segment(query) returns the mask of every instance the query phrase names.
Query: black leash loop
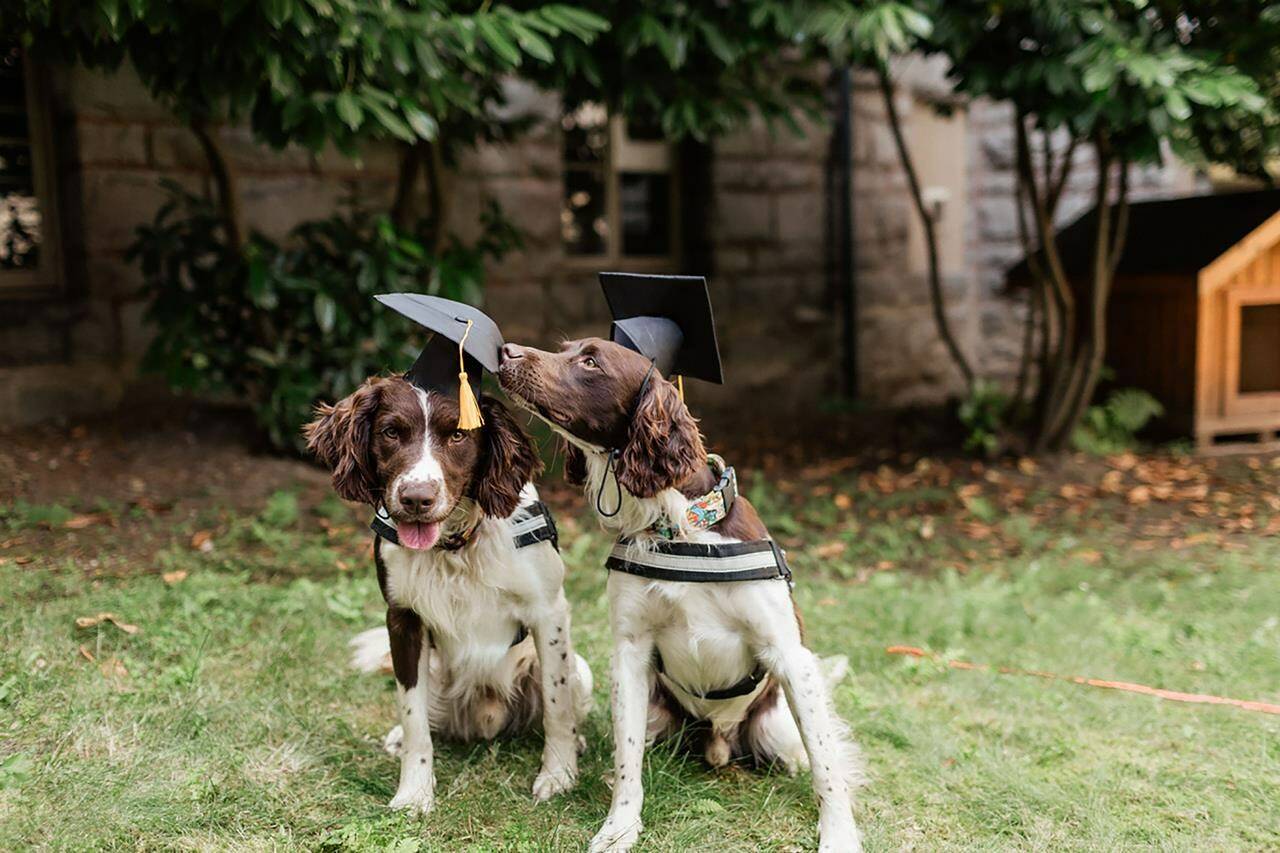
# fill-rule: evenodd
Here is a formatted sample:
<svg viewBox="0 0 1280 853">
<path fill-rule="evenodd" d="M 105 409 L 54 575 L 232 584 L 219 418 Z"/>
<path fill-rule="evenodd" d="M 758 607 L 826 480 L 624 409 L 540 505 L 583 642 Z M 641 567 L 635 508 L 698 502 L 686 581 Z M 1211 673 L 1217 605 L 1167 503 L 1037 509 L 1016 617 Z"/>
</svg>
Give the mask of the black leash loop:
<svg viewBox="0 0 1280 853">
<path fill-rule="evenodd" d="M 616 462 L 622 452 L 618 447 L 609 450 L 604 476 L 599 487 L 596 499 L 596 508 L 599 515 L 605 518 L 612 518 L 620 512 L 622 501 L 622 489 L 616 473 Z M 629 422 L 633 422 L 656 366 L 656 359 L 650 359 L 650 365 L 644 377 L 630 414 Z M 606 485 L 611 475 L 615 484 L 615 507 L 612 512 L 605 512 L 602 505 L 602 499 Z"/>
<path fill-rule="evenodd" d="M 617 449 L 611 449 L 608 455 L 605 472 L 596 497 L 596 508 L 599 515 L 605 518 L 612 518 L 620 512 L 622 500 L 622 490 L 615 471 L 615 463 L 621 451 Z M 602 499 L 609 477 L 612 476 L 615 486 L 615 508 L 610 512 L 606 512 L 602 505 Z"/>
</svg>

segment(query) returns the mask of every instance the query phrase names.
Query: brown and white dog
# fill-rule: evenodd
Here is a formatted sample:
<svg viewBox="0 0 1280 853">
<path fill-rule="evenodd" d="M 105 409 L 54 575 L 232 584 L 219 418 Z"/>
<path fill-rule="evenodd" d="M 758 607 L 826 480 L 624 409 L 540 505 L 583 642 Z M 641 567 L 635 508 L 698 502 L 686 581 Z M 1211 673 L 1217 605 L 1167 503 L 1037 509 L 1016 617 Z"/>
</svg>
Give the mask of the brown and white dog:
<svg viewBox="0 0 1280 853">
<path fill-rule="evenodd" d="M 781 763 L 790 772 L 809 766 L 820 811 L 821 850 L 858 850 L 861 844 L 852 813 L 851 790 L 862 782 L 861 758 L 830 702 L 828 678 L 815 655 L 803 645 L 800 620 L 786 582 L 781 579 L 709 583 L 664 582 L 613 570 L 608 580 L 612 635 L 612 708 L 615 748 L 614 787 L 609 815 L 590 845 L 592 851 L 627 851 L 641 832 L 643 747 L 691 718 L 707 730 L 704 756 L 715 767 L 735 756 L 750 757 L 763 764 Z M 705 494 L 715 485 L 699 430 L 673 384 L 650 372 L 649 359 L 614 342 L 590 338 L 568 342 L 556 353 L 508 344 L 503 347 L 499 381 L 509 396 L 547 422 L 568 444 L 566 475 L 582 484 L 594 504 L 601 494 L 611 512 L 616 482 L 621 501 L 615 516 L 599 515 L 603 526 L 644 546 L 657 540 L 651 529 L 658 522 L 677 525 L 676 540 L 711 544 L 767 539 L 768 531 L 749 502 L 739 496 L 727 517 L 708 530 L 691 529 L 685 521 L 689 498 Z M 762 666 L 767 674 L 751 694 L 725 699 L 706 699 L 701 696 L 737 683 Z M 608 461 L 611 448 L 619 451 L 612 473 Z M 662 660 L 663 673 L 655 671 L 655 649 Z"/>
<path fill-rule="evenodd" d="M 397 684 L 402 744 L 399 786 L 389 806 L 427 813 L 435 798 L 431 730 L 460 740 L 487 739 L 528 728 L 541 718 L 545 736 L 541 767 L 532 792 L 540 802 L 576 784 L 580 723 L 590 709 L 592 677 L 584 660 L 573 653 L 568 605 L 563 590 L 564 565 L 549 540 L 517 549 L 512 530 L 538 496 L 531 482 L 542 466 L 532 443 L 500 402 L 482 398 L 483 428 L 458 430 L 458 401 L 395 377 L 370 379 L 345 400 L 317 408 L 317 418 L 304 429 L 310 450 L 332 470 L 334 488 L 342 498 L 383 507 L 395 523 L 401 545 L 377 536 L 374 551 L 379 583 L 387 605 L 386 627 L 357 637 L 357 658 L 375 666 L 388 647 Z"/>
</svg>

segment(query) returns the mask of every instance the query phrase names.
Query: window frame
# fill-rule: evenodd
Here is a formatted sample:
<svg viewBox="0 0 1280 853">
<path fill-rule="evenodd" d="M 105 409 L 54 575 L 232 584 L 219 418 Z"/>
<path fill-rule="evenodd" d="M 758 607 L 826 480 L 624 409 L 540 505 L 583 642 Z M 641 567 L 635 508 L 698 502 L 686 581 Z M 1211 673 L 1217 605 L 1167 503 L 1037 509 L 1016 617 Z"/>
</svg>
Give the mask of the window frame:
<svg viewBox="0 0 1280 853">
<path fill-rule="evenodd" d="M 23 74 L 26 100 L 25 107 L 28 124 L 27 140 L 31 150 L 33 186 L 41 217 L 40 259 L 35 268 L 20 270 L 0 270 L 0 299 L 17 299 L 46 297 L 61 290 L 64 282 L 64 269 L 61 248 L 61 234 L 50 106 L 50 93 L 43 66 L 22 50 Z"/>
<path fill-rule="evenodd" d="M 590 172 L 601 169 L 605 191 L 605 214 L 610 230 L 605 242 L 606 251 L 598 254 L 570 254 L 561 239 L 560 250 L 565 267 L 574 270 L 582 269 L 596 271 L 606 268 L 635 272 L 670 272 L 679 268 L 683 250 L 680 214 L 680 176 L 676 147 L 668 140 L 632 140 L 627 133 L 625 116 L 608 115 L 609 143 L 602 163 L 597 166 L 568 163 L 561 146 L 561 203 L 565 197 L 565 172 L 575 171 Z M 663 255 L 625 255 L 622 250 L 621 176 L 623 172 L 666 175 L 669 183 L 667 219 L 669 231 L 669 251 Z"/>
</svg>

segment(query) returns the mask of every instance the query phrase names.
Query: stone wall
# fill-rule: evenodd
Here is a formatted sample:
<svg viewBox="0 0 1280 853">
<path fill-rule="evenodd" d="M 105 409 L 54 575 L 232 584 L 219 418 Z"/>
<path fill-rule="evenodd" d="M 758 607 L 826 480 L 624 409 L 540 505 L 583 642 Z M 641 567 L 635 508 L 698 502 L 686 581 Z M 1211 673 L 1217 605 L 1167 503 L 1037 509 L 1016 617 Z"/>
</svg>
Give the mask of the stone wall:
<svg viewBox="0 0 1280 853">
<path fill-rule="evenodd" d="M 69 68 L 52 73 L 52 106 L 66 287 L 47 298 L 0 300 L 0 423 L 31 422 L 49 417 L 107 410 L 119 404 L 132 391 L 147 390 L 138 380 L 137 364 L 149 338 L 143 318 L 146 305 L 139 295 L 140 273 L 123 258 L 137 226 L 150 220 L 166 197 L 159 180 L 169 179 L 195 192 L 208 192 L 207 164 L 193 135 L 151 98 L 131 71 L 109 76 Z M 395 157 L 390 149 L 370 149 L 359 165 L 330 152 L 315 156 L 298 149 L 274 152 L 254 143 L 244 128 L 223 127 L 216 130 L 230 164 L 239 177 L 247 226 L 278 239 L 298 222 L 333 209 L 347 195 L 385 200 L 393 187 Z"/>
<path fill-rule="evenodd" d="M 0 302 L 0 423 L 108 409 L 141 387 L 136 363 L 147 342 L 137 271 L 123 260 L 135 226 L 150 219 L 164 198 L 158 180 L 168 177 L 195 191 L 208 191 L 207 167 L 195 140 L 126 73 L 110 77 L 74 70 L 56 74 L 54 89 L 68 293 L 44 301 Z M 721 389 L 691 382 L 688 391 L 699 415 L 785 419 L 839 392 L 839 301 L 829 281 L 825 182 L 830 136 L 826 126 L 810 126 L 803 138 L 757 125 L 714 143 L 700 197 L 683 196 L 685 216 L 706 217 L 704 261 L 712 292 L 728 384 Z M 861 396 L 872 404 L 936 403 L 961 391 L 961 383 L 935 331 L 921 256 L 919 228 L 874 79 L 858 76 L 854 85 L 854 235 Z M 465 239 L 475 233 L 483 203 L 493 198 L 524 233 L 524 247 L 489 268 L 485 305 L 511 339 L 552 346 L 558 339 L 606 333 L 608 320 L 592 267 L 565 257 L 560 247 L 561 168 L 556 101 L 531 89 L 514 87 L 511 108 L 543 119 L 518 144 L 486 146 L 466 157 L 448 181 L 448 227 Z M 1020 254 L 1014 216 L 1011 124 L 1006 110 L 979 102 L 962 107 L 961 145 L 932 147 L 931 179 L 963 196 L 946 202 L 947 227 L 964 229 L 950 235 L 943 285 L 953 329 L 980 374 L 1007 382 L 1017 369 L 1023 307 L 1000 292 L 1003 272 Z M 392 193 L 396 159 L 390 147 L 372 147 L 358 164 L 330 152 L 270 151 L 254 143 L 244 128 L 224 127 L 217 131 L 239 178 L 248 225 L 278 239 L 300 220 L 325 215 L 349 195 L 383 207 Z M 909 141 L 943 131 L 919 103 L 950 96 L 938 68 L 918 61 L 903 68 L 898 105 Z M 1184 169 L 1150 169 L 1135 176 L 1135 197 L 1194 189 L 1195 181 Z M 1086 207 L 1092 170 L 1083 155 L 1062 210 L 1064 222 Z"/>
</svg>

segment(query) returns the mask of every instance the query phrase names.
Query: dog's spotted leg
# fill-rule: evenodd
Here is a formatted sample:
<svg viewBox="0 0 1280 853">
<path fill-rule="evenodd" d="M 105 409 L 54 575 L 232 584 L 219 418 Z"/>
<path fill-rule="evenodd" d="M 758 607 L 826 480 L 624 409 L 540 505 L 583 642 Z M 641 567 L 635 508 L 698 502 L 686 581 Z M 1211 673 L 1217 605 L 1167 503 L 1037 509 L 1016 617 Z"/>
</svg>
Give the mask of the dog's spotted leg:
<svg viewBox="0 0 1280 853">
<path fill-rule="evenodd" d="M 651 636 L 629 636 L 620 632 L 615 625 L 612 665 L 612 709 L 615 763 L 611 806 L 606 820 L 590 844 L 591 853 L 625 853 L 634 845 L 642 828 L 641 815 L 643 792 L 641 776 L 647 726 L 649 698 L 651 688 L 653 641 Z"/>
<path fill-rule="evenodd" d="M 390 607 L 387 614 L 387 624 L 390 637 L 392 661 L 397 683 L 397 697 L 403 737 L 399 783 L 396 793 L 389 805 L 394 809 L 405 809 L 422 814 L 429 812 L 434 800 L 433 748 L 428 717 L 429 665 L 430 650 L 421 621 L 417 614 L 407 609 Z"/>
<path fill-rule="evenodd" d="M 855 775 L 854 768 L 847 766 L 853 752 L 843 725 L 835 716 L 831 707 L 826 683 L 815 655 L 801 644 L 797 627 L 792 630 L 783 629 L 775 643 L 761 650 L 759 657 L 781 683 L 809 758 L 813 788 L 819 804 L 819 850 L 825 853 L 861 851 L 860 836 L 853 818 L 849 782 Z"/>
<path fill-rule="evenodd" d="M 534 782 L 533 795 L 536 801 L 544 801 L 573 787 L 577 779 L 577 725 L 576 700 L 578 675 L 577 662 L 570 639 L 570 617 L 568 604 L 562 591 L 555 602 L 532 627 L 540 663 L 543 706 L 544 746 L 541 769 Z"/>
</svg>

